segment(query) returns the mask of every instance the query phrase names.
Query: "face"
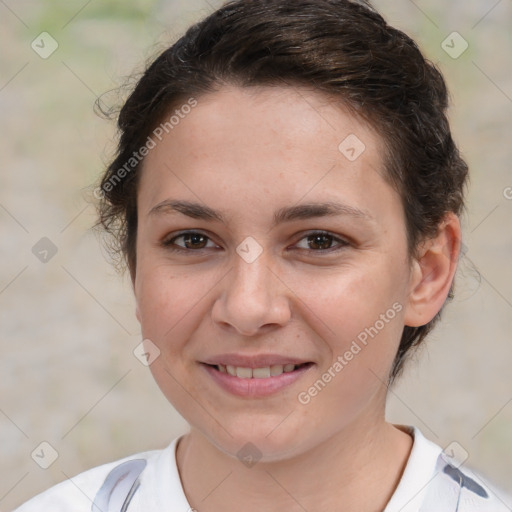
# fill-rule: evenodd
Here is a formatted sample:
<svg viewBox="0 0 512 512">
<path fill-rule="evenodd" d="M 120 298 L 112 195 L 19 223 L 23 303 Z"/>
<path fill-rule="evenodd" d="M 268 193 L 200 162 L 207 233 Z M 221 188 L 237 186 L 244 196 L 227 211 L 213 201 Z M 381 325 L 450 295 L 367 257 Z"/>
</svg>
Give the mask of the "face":
<svg viewBox="0 0 512 512">
<path fill-rule="evenodd" d="M 134 288 L 143 337 L 159 355 L 149 367 L 161 390 L 192 427 L 222 451 L 234 455 L 248 440 L 257 446 L 268 461 L 300 454 L 335 435 L 370 427 L 383 419 L 387 379 L 401 336 L 410 283 L 405 220 L 400 197 L 383 177 L 383 142 L 377 133 L 317 92 L 287 88 L 225 88 L 197 99 L 197 104 L 149 153 L 144 162 L 138 194 L 137 262 Z M 205 363 L 235 366 L 235 377 Z M 285 362 L 306 365 L 276 376 Z M 262 368 L 249 380 L 246 368 Z"/>
</svg>

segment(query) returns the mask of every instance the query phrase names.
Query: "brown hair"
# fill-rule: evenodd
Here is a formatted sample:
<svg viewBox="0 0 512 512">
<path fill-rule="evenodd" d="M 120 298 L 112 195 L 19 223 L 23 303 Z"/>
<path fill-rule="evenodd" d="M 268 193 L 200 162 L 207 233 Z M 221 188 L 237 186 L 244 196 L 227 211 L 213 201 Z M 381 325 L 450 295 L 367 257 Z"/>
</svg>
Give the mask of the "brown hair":
<svg viewBox="0 0 512 512">
<path fill-rule="evenodd" d="M 164 51 L 148 66 L 120 111 L 118 119 L 119 137 L 116 156 L 100 180 L 99 221 L 95 224 L 111 235 L 109 249 L 117 260 L 126 263 L 134 280 L 136 263 L 137 211 L 136 196 L 141 162 L 132 156 L 146 143 L 148 137 L 171 110 L 190 99 L 217 90 L 225 83 L 245 87 L 255 85 L 303 85 L 333 97 L 378 130 L 386 145 L 385 166 L 386 176 L 401 196 L 405 214 L 410 257 L 414 255 L 419 241 L 434 235 L 446 212 L 461 213 L 468 169 L 452 138 L 446 114 L 449 96 L 440 70 L 424 58 L 414 41 L 402 32 L 390 26 L 366 1 L 341 0 L 236 0 L 228 3 L 198 23 L 192 25 L 180 39 Z M 431 330 L 440 317 L 441 310 L 432 321 L 420 327 L 404 327 L 399 347 L 390 375 L 390 384 L 402 372 L 404 361 Z M 448 297 L 453 298 L 453 284 Z"/>
</svg>

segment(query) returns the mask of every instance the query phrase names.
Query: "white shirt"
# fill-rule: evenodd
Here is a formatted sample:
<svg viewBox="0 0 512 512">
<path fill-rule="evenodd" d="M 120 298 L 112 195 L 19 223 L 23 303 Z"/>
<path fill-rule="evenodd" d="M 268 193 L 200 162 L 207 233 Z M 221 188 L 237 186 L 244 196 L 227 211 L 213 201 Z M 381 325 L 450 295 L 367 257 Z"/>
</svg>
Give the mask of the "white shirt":
<svg viewBox="0 0 512 512">
<path fill-rule="evenodd" d="M 400 426 L 409 432 L 414 438 L 413 446 L 401 479 L 384 512 L 512 512 L 512 498 L 483 482 L 479 476 L 464 466 L 457 468 L 458 463 L 450 461 L 439 446 L 424 437 L 417 427 Z M 127 512 L 193 512 L 186 498 L 181 482 L 176 461 L 176 447 L 180 437 L 173 440 L 165 449 L 139 453 L 89 470 L 59 484 L 36 496 L 19 507 L 13 512 L 91 512 L 92 503 L 110 471 L 124 462 L 136 459 L 147 459 L 147 464 L 139 478 L 140 484 L 128 505 Z"/>
</svg>

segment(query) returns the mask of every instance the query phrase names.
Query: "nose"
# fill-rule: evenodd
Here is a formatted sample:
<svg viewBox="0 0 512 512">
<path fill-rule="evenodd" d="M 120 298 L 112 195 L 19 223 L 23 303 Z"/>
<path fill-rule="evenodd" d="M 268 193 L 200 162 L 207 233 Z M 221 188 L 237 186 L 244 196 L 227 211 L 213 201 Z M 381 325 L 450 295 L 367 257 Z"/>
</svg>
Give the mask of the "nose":
<svg viewBox="0 0 512 512">
<path fill-rule="evenodd" d="M 237 256 L 233 268 L 222 282 L 222 287 L 212 309 L 212 321 L 224 329 L 231 330 L 245 336 L 254 336 L 260 332 L 265 332 L 271 329 L 286 325 L 291 317 L 289 294 L 289 290 L 275 271 L 270 268 L 268 259 L 261 254 L 255 261 L 250 263 Z"/>
</svg>

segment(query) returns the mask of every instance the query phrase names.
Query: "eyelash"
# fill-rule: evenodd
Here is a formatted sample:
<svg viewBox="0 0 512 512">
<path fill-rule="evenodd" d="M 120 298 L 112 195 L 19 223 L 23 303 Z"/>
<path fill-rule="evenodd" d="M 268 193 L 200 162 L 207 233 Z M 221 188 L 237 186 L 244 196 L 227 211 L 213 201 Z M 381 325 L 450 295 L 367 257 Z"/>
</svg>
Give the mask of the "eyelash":
<svg viewBox="0 0 512 512">
<path fill-rule="evenodd" d="M 317 236 L 323 236 L 330 237 L 333 242 L 337 242 L 338 246 L 327 249 L 320 249 L 316 250 L 312 249 L 298 249 L 301 250 L 317 253 L 329 253 L 340 251 L 350 244 L 346 241 L 326 231 L 320 231 L 313 231 L 305 234 L 299 241 L 299 242 L 310 237 Z M 178 234 L 169 239 L 162 241 L 160 245 L 173 252 L 200 252 L 210 248 L 190 249 L 174 245 L 174 241 L 188 235 L 199 235 L 207 239 L 207 241 L 211 241 L 210 237 L 198 231 L 186 231 Z"/>
</svg>

